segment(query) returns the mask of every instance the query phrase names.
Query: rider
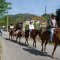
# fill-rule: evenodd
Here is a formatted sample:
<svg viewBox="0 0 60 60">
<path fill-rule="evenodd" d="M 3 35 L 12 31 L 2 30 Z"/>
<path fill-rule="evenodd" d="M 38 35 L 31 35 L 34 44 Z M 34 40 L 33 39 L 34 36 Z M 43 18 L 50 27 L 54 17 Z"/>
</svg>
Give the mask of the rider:
<svg viewBox="0 0 60 60">
<path fill-rule="evenodd" d="M 50 33 L 50 42 L 52 42 L 53 38 L 54 31 L 57 26 L 56 17 L 56 16 L 52 14 L 51 17 L 52 18 L 48 20 L 48 27 L 47 28 L 49 29 Z"/>
<path fill-rule="evenodd" d="M 14 28 L 13 24 L 10 24 L 10 30 L 13 30 Z"/>
<path fill-rule="evenodd" d="M 31 33 L 34 28 L 34 25 L 32 21 L 30 21 L 29 28 L 29 32 Z"/>
</svg>

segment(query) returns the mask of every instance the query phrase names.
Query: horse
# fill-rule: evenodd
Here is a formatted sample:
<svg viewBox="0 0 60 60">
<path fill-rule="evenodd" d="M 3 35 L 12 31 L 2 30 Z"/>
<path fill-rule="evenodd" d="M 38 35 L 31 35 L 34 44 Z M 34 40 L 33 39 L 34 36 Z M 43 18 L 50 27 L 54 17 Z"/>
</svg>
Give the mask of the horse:
<svg viewBox="0 0 60 60">
<path fill-rule="evenodd" d="M 20 44 L 20 40 L 22 36 L 22 32 L 23 31 L 19 30 L 17 32 L 13 30 L 12 29 L 9 33 L 9 37 L 10 39 L 10 36 L 12 41 L 15 35 L 16 38 L 16 43 L 18 38 L 19 38 L 19 42 Z M 13 38 L 12 39 L 12 37 L 13 37 Z"/>
<path fill-rule="evenodd" d="M 19 42 L 20 44 L 20 40 L 22 36 L 22 31 L 20 29 L 16 35 L 16 43 L 18 38 L 19 38 Z"/>
<path fill-rule="evenodd" d="M 10 29 L 9 34 L 9 40 L 11 37 L 11 40 L 13 40 L 14 30 L 12 29 Z"/>
<path fill-rule="evenodd" d="M 42 33 L 41 34 L 42 29 L 41 31 L 40 29 L 39 36 L 41 38 L 42 44 L 41 42 L 42 48 L 41 52 L 42 51 L 44 51 L 42 50 L 46 51 L 46 46 L 49 40 L 50 36 L 50 31 L 47 30 Z M 54 50 L 53 48 L 52 56 L 53 58 L 53 56 L 58 44 L 60 44 L 60 28 L 56 28 L 55 31 L 54 35 L 53 36 Z M 44 44 L 44 49 L 43 47 Z"/>
<path fill-rule="evenodd" d="M 36 38 L 39 32 L 37 31 L 39 30 L 33 29 L 32 30 L 30 33 L 30 36 L 33 40 L 33 47 L 37 48 L 36 47 Z M 26 30 L 25 33 L 25 40 L 26 38 L 25 45 L 27 42 L 27 45 L 29 45 L 28 42 L 29 34 L 29 30 Z"/>
</svg>

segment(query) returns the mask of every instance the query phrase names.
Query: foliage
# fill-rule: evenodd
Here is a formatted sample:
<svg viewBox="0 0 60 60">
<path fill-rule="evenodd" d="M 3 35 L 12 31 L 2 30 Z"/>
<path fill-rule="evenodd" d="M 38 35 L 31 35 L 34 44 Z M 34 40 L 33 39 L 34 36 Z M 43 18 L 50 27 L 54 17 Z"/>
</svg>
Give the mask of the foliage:
<svg viewBox="0 0 60 60">
<path fill-rule="evenodd" d="M 60 9 L 57 9 L 56 14 L 56 18 L 58 26 L 60 27 Z"/>
<path fill-rule="evenodd" d="M 6 26 L 7 22 L 7 16 L 5 16 L 1 19 L 0 20 L 0 26 L 4 26 L 2 25 Z"/>
<path fill-rule="evenodd" d="M 44 14 L 42 15 L 45 19 L 46 20 L 47 20 L 51 18 L 51 15 L 49 14 Z"/>
<path fill-rule="evenodd" d="M 8 15 L 8 20 L 9 24 L 8 22 L 9 26 L 11 24 L 17 24 L 19 22 L 23 22 L 30 19 L 31 18 L 34 20 L 46 20 L 44 19 L 46 18 L 42 17 L 32 14 L 18 14 L 14 15 Z M 2 25 L 6 26 L 7 22 L 7 16 L 3 17 L 0 21 L 0 25 L 2 26 Z"/>
<path fill-rule="evenodd" d="M 0 0 L 0 17 L 2 15 L 3 16 L 6 12 L 7 14 L 7 10 L 12 8 L 9 6 L 12 4 L 8 2 L 5 1 L 7 0 Z"/>
</svg>

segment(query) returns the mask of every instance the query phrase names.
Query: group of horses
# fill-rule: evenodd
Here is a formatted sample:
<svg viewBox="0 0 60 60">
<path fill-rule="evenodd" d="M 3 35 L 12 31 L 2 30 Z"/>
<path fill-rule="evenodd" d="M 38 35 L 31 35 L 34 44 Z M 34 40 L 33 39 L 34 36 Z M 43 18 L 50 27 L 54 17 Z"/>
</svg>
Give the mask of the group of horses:
<svg viewBox="0 0 60 60">
<path fill-rule="evenodd" d="M 29 30 L 27 30 L 23 33 L 26 35 L 24 35 L 26 40 L 25 43 L 26 44 L 27 43 L 29 45 L 28 43 L 29 34 L 32 39 L 33 39 L 33 47 L 36 47 L 36 40 L 37 34 L 39 36 L 41 41 L 42 49 L 41 51 L 46 51 L 46 46 L 49 41 L 50 35 L 50 31 L 46 30 L 43 32 L 42 33 L 42 29 L 38 30 L 34 29 L 30 32 L 30 35 L 29 33 Z M 56 28 L 53 36 L 53 40 L 54 46 L 52 54 L 52 58 L 53 56 L 58 44 L 60 44 L 60 28 Z M 19 43 L 20 41 L 21 36 L 22 38 L 22 30 L 18 30 L 17 34 L 16 31 L 12 30 L 9 31 L 9 36 L 12 40 L 13 39 L 15 35 L 16 37 L 16 42 L 19 37 Z M 43 47 L 43 45 L 44 45 L 44 46 Z"/>
</svg>

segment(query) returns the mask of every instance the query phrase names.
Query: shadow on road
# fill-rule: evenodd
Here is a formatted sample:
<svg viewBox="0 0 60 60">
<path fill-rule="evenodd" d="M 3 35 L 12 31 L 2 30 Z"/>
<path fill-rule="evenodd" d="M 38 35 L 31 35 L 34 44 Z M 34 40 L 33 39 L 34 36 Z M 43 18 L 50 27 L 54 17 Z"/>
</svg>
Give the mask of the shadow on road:
<svg viewBox="0 0 60 60">
<path fill-rule="evenodd" d="M 55 59 L 60 60 L 60 59 L 55 57 L 56 58 L 54 58 L 46 52 L 39 51 L 35 49 L 31 48 L 26 49 L 28 48 L 24 48 L 22 49 L 30 53 L 31 54 L 38 56 L 38 55 L 41 56 L 49 57 Z"/>
<path fill-rule="evenodd" d="M 22 46 L 28 47 L 28 45 L 25 45 L 27 44 L 20 42 L 15 41 L 17 40 L 10 40 L 9 38 L 5 38 L 5 40 L 7 40 L 13 42 Z"/>
<path fill-rule="evenodd" d="M 30 48 L 26 49 L 28 48 L 24 48 L 22 49 L 28 52 L 37 56 L 38 55 L 43 56 L 47 56 L 52 57 L 46 53 L 48 52 L 42 52 L 37 50 L 33 48 Z"/>
</svg>

